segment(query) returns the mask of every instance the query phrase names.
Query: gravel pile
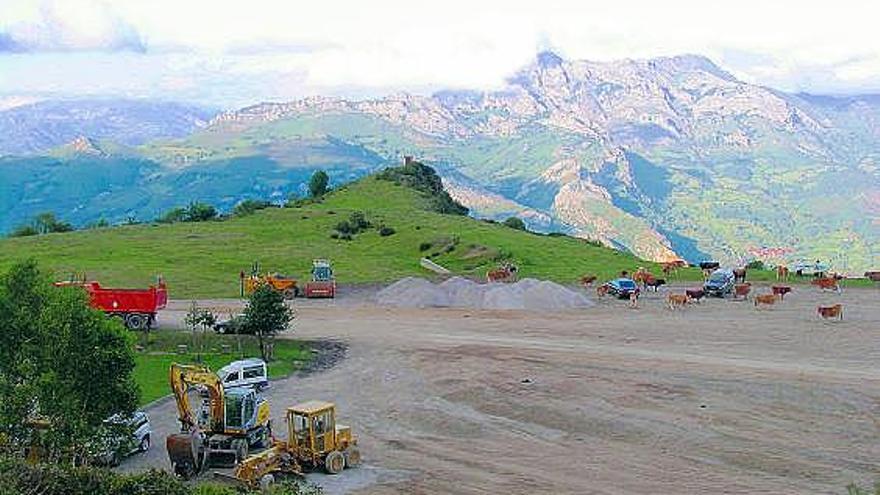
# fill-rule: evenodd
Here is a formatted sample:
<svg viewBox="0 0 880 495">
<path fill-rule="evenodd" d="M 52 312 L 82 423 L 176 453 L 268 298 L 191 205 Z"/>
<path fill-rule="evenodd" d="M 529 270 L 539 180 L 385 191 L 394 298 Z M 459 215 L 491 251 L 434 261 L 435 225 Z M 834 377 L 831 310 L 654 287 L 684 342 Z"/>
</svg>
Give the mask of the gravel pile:
<svg viewBox="0 0 880 495">
<path fill-rule="evenodd" d="M 525 310 L 535 311 L 575 309 L 591 307 L 593 304 L 585 295 L 552 282 L 526 279 L 510 284 L 503 283 L 481 284 L 459 277 L 453 277 L 439 284 L 434 284 L 427 280 L 413 277 L 407 277 L 389 286 L 377 293 L 377 303 L 388 306 L 414 308 L 437 307 L 450 307 L 478 309 Z"/>
</svg>

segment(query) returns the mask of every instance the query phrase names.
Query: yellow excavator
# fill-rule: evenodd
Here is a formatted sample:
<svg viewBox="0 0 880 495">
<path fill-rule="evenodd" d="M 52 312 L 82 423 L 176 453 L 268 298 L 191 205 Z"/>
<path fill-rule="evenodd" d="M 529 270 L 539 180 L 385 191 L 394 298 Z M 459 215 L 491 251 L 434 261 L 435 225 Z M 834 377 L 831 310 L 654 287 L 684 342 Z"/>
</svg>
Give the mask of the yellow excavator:
<svg viewBox="0 0 880 495">
<path fill-rule="evenodd" d="M 219 377 L 206 366 L 198 365 L 183 365 L 175 363 L 170 366 L 169 380 L 177 406 L 181 432 L 167 436 L 166 447 L 175 474 L 186 479 L 198 474 L 207 466 L 221 457 L 234 457 L 235 465 L 247 458 L 250 446 L 265 447 L 272 443 L 269 403 L 254 388 L 240 387 L 225 390 Z M 190 404 L 189 395 L 194 389 L 207 396 L 198 418 Z"/>
<path fill-rule="evenodd" d="M 358 466 L 362 459 L 357 443 L 357 438 L 352 432 L 350 427 L 336 423 L 336 406 L 329 402 L 311 400 L 286 409 L 287 441 L 276 440 L 271 448 L 249 457 L 239 463 L 233 475 L 235 479 L 249 486 L 265 488 L 275 482 L 275 476 L 280 474 L 301 475 L 304 467 L 311 469 L 322 468 L 329 474 L 337 474 L 346 468 Z"/>
</svg>

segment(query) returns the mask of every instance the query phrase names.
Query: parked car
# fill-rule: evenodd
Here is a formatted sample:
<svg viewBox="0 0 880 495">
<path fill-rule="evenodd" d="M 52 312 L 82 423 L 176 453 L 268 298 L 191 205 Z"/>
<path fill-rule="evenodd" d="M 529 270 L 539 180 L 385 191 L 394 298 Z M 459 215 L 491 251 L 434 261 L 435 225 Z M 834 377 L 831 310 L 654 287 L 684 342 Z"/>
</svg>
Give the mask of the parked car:
<svg viewBox="0 0 880 495">
<path fill-rule="evenodd" d="M 141 411 L 137 411 L 130 416 L 115 415 L 105 420 L 103 432 L 94 448 L 96 452 L 96 459 L 98 463 L 113 466 L 119 465 L 124 458 L 135 453 L 148 451 L 151 446 L 152 430 L 148 414 Z"/>
<path fill-rule="evenodd" d="M 213 326 L 214 331 L 220 334 L 237 334 L 244 322 L 244 314 L 238 314 L 226 319 L 217 321 Z"/>
<path fill-rule="evenodd" d="M 728 269 L 716 269 L 708 278 L 704 285 L 704 291 L 707 296 L 724 297 L 732 293 L 735 283 L 735 276 L 732 270 Z"/>
<path fill-rule="evenodd" d="M 604 285 L 607 289 L 607 293 L 622 299 L 628 299 L 633 292 L 639 294 L 640 290 L 635 281 L 629 278 L 618 278 L 605 283 Z"/>
<path fill-rule="evenodd" d="M 217 373 L 225 389 L 240 387 L 250 387 L 260 390 L 268 388 L 269 384 L 266 364 L 262 359 L 254 358 L 235 361 L 221 368 Z"/>
</svg>

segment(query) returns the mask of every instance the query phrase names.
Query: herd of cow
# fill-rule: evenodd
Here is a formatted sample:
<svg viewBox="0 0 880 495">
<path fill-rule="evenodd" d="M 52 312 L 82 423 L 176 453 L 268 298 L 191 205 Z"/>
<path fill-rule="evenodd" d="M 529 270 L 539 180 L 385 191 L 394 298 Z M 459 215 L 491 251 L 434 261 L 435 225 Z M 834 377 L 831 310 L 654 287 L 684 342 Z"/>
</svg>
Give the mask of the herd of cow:
<svg viewBox="0 0 880 495">
<path fill-rule="evenodd" d="M 756 308 L 769 307 L 784 301 L 785 296 L 793 291 L 790 285 L 773 284 L 770 288 L 770 292 L 752 295 L 752 284 L 746 281 L 747 269 L 743 267 L 731 270 L 734 278 L 734 284 L 730 293 L 734 300 L 751 300 Z M 682 309 L 689 304 L 702 302 L 708 295 L 704 287 L 684 289 L 684 293 L 671 293 L 666 295 L 666 305 L 669 310 Z M 668 282 L 666 278 L 659 278 L 641 266 L 632 274 L 631 279 L 644 290 L 657 291 Z M 835 273 L 821 274 L 809 282 L 823 291 L 841 292 L 840 282 L 844 277 Z M 843 305 L 839 303 L 827 306 L 818 305 L 816 315 L 823 319 L 843 320 Z M 667 278 L 686 265 L 683 261 L 661 263 L 661 270 Z M 704 277 L 704 281 L 709 279 L 710 275 L 721 266 L 716 262 L 706 262 L 700 264 Z M 778 266 L 776 270 L 777 281 L 787 281 L 790 275 L 788 267 Z M 580 280 L 582 285 L 586 287 L 591 286 L 598 278 L 594 275 L 584 275 Z M 880 283 L 880 271 L 865 272 L 865 278 Z M 608 288 L 606 283 L 596 289 L 597 296 L 602 297 L 608 293 Z M 632 307 L 637 307 L 638 290 L 629 295 Z M 624 271 L 620 276 L 626 278 L 629 274 Z"/>
</svg>

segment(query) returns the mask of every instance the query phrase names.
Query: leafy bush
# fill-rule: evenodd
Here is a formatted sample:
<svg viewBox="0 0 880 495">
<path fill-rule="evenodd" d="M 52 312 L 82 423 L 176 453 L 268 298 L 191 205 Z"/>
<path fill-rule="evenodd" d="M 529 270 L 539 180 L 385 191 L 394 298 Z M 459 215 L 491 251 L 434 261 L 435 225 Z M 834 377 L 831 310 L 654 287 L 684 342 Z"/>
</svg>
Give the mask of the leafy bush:
<svg viewBox="0 0 880 495">
<path fill-rule="evenodd" d="M 342 234 L 350 234 L 354 232 L 354 229 L 351 224 L 347 221 L 342 221 L 336 224 L 335 230 Z"/>
<path fill-rule="evenodd" d="M 345 233 L 346 234 L 341 234 L 339 235 L 339 239 L 349 241 L 353 240 L 353 238 L 351 234 Z"/>
<path fill-rule="evenodd" d="M 353 233 L 358 233 L 362 231 L 366 230 L 372 227 L 372 224 L 366 220 L 364 213 L 359 211 L 354 211 L 350 216 L 349 221 L 352 227 Z"/>
<path fill-rule="evenodd" d="M 334 232 L 330 234 L 330 238 L 335 239 L 339 239 L 340 235 L 338 232 Z"/>
<path fill-rule="evenodd" d="M 419 251 L 422 252 L 426 251 L 431 248 L 433 244 L 430 242 L 421 242 L 419 246 Z"/>
<path fill-rule="evenodd" d="M 233 208 L 232 213 L 235 216 L 245 216 L 250 215 L 257 211 L 271 207 L 272 203 L 268 201 L 248 199 L 239 203 Z"/>
<path fill-rule="evenodd" d="M 157 220 L 160 223 L 197 222 L 207 221 L 215 219 L 218 215 L 217 210 L 212 206 L 208 204 L 197 202 L 192 202 L 186 208 L 178 207 L 170 210 Z"/>
<path fill-rule="evenodd" d="M 441 179 L 434 169 L 417 161 L 408 161 L 405 165 L 386 169 L 377 175 L 377 178 L 415 189 L 427 195 L 428 199 L 428 209 L 439 213 L 459 215 L 468 215 L 469 209 L 455 201 L 443 187 Z"/>
<path fill-rule="evenodd" d="M 523 220 L 517 217 L 513 216 L 506 219 L 503 223 L 506 227 L 512 228 L 516 230 L 526 231 L 527 229 L 525 224 Z"/>
<path fill-rule="evenodd" d="M 34 217 L 31 223 L 17 227 L 10 235 L 10 237 L 20 237 L 61 232 L 68 232 L 74 230 L 71 224 L 60 220 L 51 212 L 44 212 Z"/>
<path fill-rule="evenodd" d="M 33 226 L 29 225 L 23 225 L 18 227 L 9 234 L 9 237 L 21 237 L 32 236 L 39 235 L 37 231 Z"/>
<path fill-rule="evenodd" d="M 761 260 L 756 259 L 749 262 L 746 266 L 747 269 L 758 270 L 765 270 L 766 268 L 764 262 Z"/>
<path fill-rule="evenodd" d="M 384 237 L 392 235 L 396 233 L 395 229 L 392 228 L 387 226 L 382 226 L 379 230 L 378 232 L 380 236 Z"/>
<path fill-rule="evenodd" d="M 309 192 L 311 197 L 315 198 L 323 196 L 328 191 L 329 177 L 326 172 L 322 170 L 317 170 L 311 177 L 309 183 Z"/>
</svg>

